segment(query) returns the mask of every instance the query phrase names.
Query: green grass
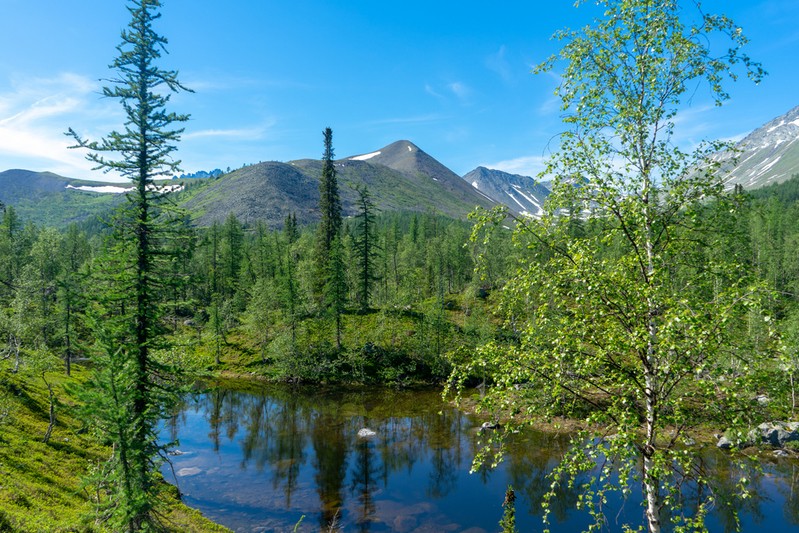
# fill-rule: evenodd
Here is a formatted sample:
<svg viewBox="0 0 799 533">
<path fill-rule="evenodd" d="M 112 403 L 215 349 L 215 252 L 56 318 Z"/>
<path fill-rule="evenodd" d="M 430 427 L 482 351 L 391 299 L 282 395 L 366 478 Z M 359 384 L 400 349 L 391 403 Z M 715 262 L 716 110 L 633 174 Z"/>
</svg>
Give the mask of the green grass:
<svg viewBox="0 0 799 533">
<path fill-rule="evenodd" d="M 90 488 L 84 487 L 83 480 L 93 466 L 105 461 L 111 453 L 110 449 L 95 443 L 74 413 L 75 402 L 66 391 L 65 386 L 76 383 L 85 377 L 85 372 L 78 371 L 72 379 L 57 373 L 48 374 L 48 380 L 53 384 L 57 402 L 56 407 L 57 423 L 47 444 L 42 441 L 48 425 L 49 400 L 46 387 L 40 376 L 13 374 L 5 367 L 0 369 L 0 531 L 33 533 L 38 532 L 106 531 L 102 524 L 95 523 Z M 196 511 L 187 508 L 177 501 L 176 492 L 172 487 L 165 487 L 165 524 L 170 531 L 228 531 L 206 520 Z"/>
</svg>

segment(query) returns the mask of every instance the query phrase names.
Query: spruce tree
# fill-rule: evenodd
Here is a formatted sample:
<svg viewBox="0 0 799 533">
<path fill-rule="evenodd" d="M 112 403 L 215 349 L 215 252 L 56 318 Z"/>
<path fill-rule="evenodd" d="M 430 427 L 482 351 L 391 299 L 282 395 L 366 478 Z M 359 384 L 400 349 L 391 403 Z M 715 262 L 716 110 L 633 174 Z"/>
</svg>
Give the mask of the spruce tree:
<svg viewBox="0 0 799 533">
<path fill-rule="evenodd" d="M 344 261 L 344 251 L 340 236 L 337 236 L 331 244 L 331 250 L 329 259 L 327 264 L 325 294 L 325 307 L 334 319 L 336 328 L 336 347 L 340 352 L 342 345 L 342 316 L 345 310 L 347 290 L 346 275 L 346 269 Z"/>
<path fill-rule="evenodd" d="M 346 301 L 346 290 L 345 273 L 341 245 L 342 211 L 338 188 L 337 175 L 334 164 L 334 151 L 332 145 L 332 130 L 328 127 L 323 132 L 324 146 L 322 173 L 320 184 L 320 204 L 321 220 L 318 228 L 316 256 L 317 266 L 317 290 L 321 300 L 322 311 L 330 313 L 335 318 L 336 328 L 336 347 L 341 350 L 341 318 Z"/>
<path fill-rule="evenodd" d="M 340 233 L 342 224 L 342 211 L 337 180 L 337 174 L 334 163 L 334 151 L 332 145 L 332 130 L 328 127 L 323 131 L 324 143 L 322 174 L 320 182 L 320 208 L 321 218 L 319 230 L 319 240 L 320 250 L 325 257 L 329 256 L 333 241 Z"/>
<path fill-rule="evenodd" d="M 60 247 L 59 253 L 63 268 L 61 275 L 58 280 L 59 323 L 62 329 L 65 370 L 67 375 L 71 375 L 71 363 L 76 351 L 78 317 L 84 307 L 86 287 L 83 273 L 80 271 L 90 254 L 89 244 L 85 234 L 81 233 L 76 224 L 71 224 L 68 228 Z"/>
<path fill-rule="evenodd" d="M 329 283 L 328 274 L 334 239 L 340 234 L 342 225 L 342 211 L 337 180 L 337 174 L 334 163 L 334 151 L 332 145 L 332 128 L 326 128 L 323 132 L 324 142 L 323 163 L 319 189 L 320 195 L 319 205 L 320 213 L 320 222 L 317 230 L 316 249 L 316 283 L 315 290 L 316 294 L 323 303 L 328 298 L 324 290 Z"/>
<path fill-rule="evenodd" d="M 170 92 L 188 90 L 179 83 L 176 72 L 159 68 L 155 64 L 165 49 L 168 40 L 154 31 L 153 24 L 160 16 L 161 0 L 130 0 L 128 8 L 132 20 L 121 36 L 122 42 L 117 48 L 119 54 L 110 66 L 115 75 L 103 89 L 104 96 L 119 100 L 125 112 L 126 120 L 122 131 L 113 131 L 99 141 L 87 141 L 71 129 L 67 133 L 76 140 L 76 147 L 89 150 L 87 157 L 100 171 L 113 171 L 133 181 L 134 189 L 127 195 L 128 202 L 115 216 L 112 247 L 103 261 L 105 291 L 98 295 L 97 315 L 94 319 L 94 333 L 104 350 L 88 393 L 88 406 L 104 437 L 115 446 L 107 467 L 108 479 L 117 488 L 115 497 L 105 508 L 112 528 L 133 531 L 148 529 L 155 524 L 155 511 L 159 490 L 156 459 L 161 449 L 157 441 L 156 424 L 164 415 L 172 392 L 167 375 L 152 354 L 161 335 L 159 300 L 162 280 L 159 271 L 164 259 L 165 240 L 169 238 L 169 227 L 164 225 L 165 213 L 158 207 L 163 198 L 153 180 L 179 172 L 179 161 L 171 158 L 183 130 L 173 125 L 188 120 L 188 115 L 166 112 Z"/>
<path fill-rule="evenodd" d="M 358 277 L 357 298 L 361 311 L 368 311 L 372 292 L 372 287 L 377 278 L 376 271 L 376 257 L 377 243 L 375 235 L 375 207 L 367 188 L 365 186 L 355 188 L 358 195 L 357 203 L 358 211 L 356 217 L 358 225 L 357 232 L 354 239 L 354 244 L 358 265 Z"/>
<path fill-rule="evenodd" d="M 285 251 L 281 279 L 282 298 L 285 312 L 291 327 L 292 349 L 293 351 L 296 345 L 296 331 L 300 297 L 297 276 L 297 268 L 298 258 L 294 248 L 295 243 L 299 237 L 297 227 L 296 213 L 287 216 L 284 222 L 284 227 L 283 231 Z"/>
</svg>

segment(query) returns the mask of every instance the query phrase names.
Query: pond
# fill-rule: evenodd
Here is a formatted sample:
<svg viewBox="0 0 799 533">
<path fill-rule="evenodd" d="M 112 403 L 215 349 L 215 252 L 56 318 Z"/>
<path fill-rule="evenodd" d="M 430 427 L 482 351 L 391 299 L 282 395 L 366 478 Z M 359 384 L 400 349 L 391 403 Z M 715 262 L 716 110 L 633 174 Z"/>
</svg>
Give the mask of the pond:
<svg viewBox="0 0 799 533">
<path fill-rule="evenodd" d="M 432 532 L 498 532 L 506 486 L 513 485 L 516 490 L 517 525 L 520 531 L 542 531 L 541 499 L 550 483 L 546 476 L 567 447 L 566 437 L 530 431 L 514 435 L 501 466 L 469 473 L 481 437 L 478 420 L 442 402 L 438 391 L 400 391 L 389 389 L 352 390 L 265 385 L 262 389 L 245 391 L 226 386 L 190 396 L 179 413 L 163 425 L 162 440 L 180 440 L 171 464 L 162 467 L 166 479 L 178 485 L 186 503 L 216 522 L 241 532 L 294 531 L 302 532 L 328 530 L 333 525 L 343 531 L 419 533 Z M 799 469 L 795 460 L 775 460 L 764 466 L 763 473 L 751 473 L 753 496 L 740 511 L 742 531 L 799 531 Z M 565 490 L 553 504 L 552 531 L 581 531 L 590 523 L 586 512 L 573 509 L 579 493 Z M 640 524 L 643 511 L 637 500 L 608 502 L 607 531 L 619 531 L 624 520 Z M 708 448 L 705 459 L 722 478 L 732 479 L 732 468 L 722 453 Z M 735 531 L 731 515 L 720 505 L 707 521 L 711 531 Z"/>
</svg>

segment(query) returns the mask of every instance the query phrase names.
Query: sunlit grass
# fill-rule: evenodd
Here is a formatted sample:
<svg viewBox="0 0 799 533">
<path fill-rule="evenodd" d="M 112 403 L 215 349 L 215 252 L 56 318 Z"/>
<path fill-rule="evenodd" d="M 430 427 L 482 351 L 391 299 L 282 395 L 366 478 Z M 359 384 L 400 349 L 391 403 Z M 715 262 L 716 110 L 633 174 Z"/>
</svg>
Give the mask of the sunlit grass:
<svg viewBox="0 0 799 533">
<path fill-rule="evenodd" d="M 49 396 L 41 376 L 26 373 L 12 374 L 7 367 L 0 370 L 0 531 L 23 532 L 105 531 L 103 524 L 95 522 L 92 490 L 82 482 L 92 467 L 106 460 L 112 451 L 96 443 L 88 430 L 75 414 L 75 402 L 66 390 L 86 378 L 86 371 L 77 370 L 71 379 L 60 373 L 48 373 L 47 377 L 55 392 L 57 422 L 48 443 L 43 442 L 49 419 Z M 227 531 L 209 522 L 198 513 L 179 504 L 173 490 L 166 490 L 165 495 L 165 526 L 174 531 Z"/>
</svg>

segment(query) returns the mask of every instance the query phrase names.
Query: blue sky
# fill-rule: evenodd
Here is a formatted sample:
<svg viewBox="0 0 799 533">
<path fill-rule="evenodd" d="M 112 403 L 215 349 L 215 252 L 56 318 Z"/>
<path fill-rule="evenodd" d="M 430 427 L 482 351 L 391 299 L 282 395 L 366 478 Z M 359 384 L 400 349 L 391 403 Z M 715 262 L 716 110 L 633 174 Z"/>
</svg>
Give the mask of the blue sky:
<svg viewBox="0 0 799 533">
<path fill-rule="evenodd" d="M 539 2 L 509 0 L 501 2 L 406 0 L 402 2 L 297 0 L 228 0 L 166 0 L 156 30 L 171 41 L 160 66 L 179 70 L 182 82 L 197 92 L 174 96 L 172 110 L 192 114 L 178 152 L 186 171 L 233 168 L 262 161 L 321 157 L 323 128 L 332 127 L 337 157 L 368 153 L 399 139 L 408 139 L 461 175 L 480 165 L 533 175 L 557 143 L 557 134 L 564 130 L 557 101 L 552 98 L 558 74 L 533 75 L 531 68 L 559 48 L 549 37 L 558 29 L 583 25 L 599 13 L 592 1 L 575 9 L 572 0 Z M 123 0 L 0 0 L 0 171 L 15 168 L 54 172 L 71 177 L 101 180 L 109 177 L 92 171 L 80 152 L 65 149 L 70 141 L 62 134 L 69 126 L 93 140 L 120 126 L 123 118 L 117 101 L 100 98 L 99 92 L 128 17 Z M 799 0 L 703 1 L 703 11 L 729 14 L 751 40 L 745 52 L 763 63 L 769 75 L 758 87 L 743 79 L 729 88 L 733 98 L 722 108 L 715 108 L 699 89 L 680 115 L 676 141 L 688 146 L 703 139 L 737 138 L 799 104 Z"/>
</svg>

